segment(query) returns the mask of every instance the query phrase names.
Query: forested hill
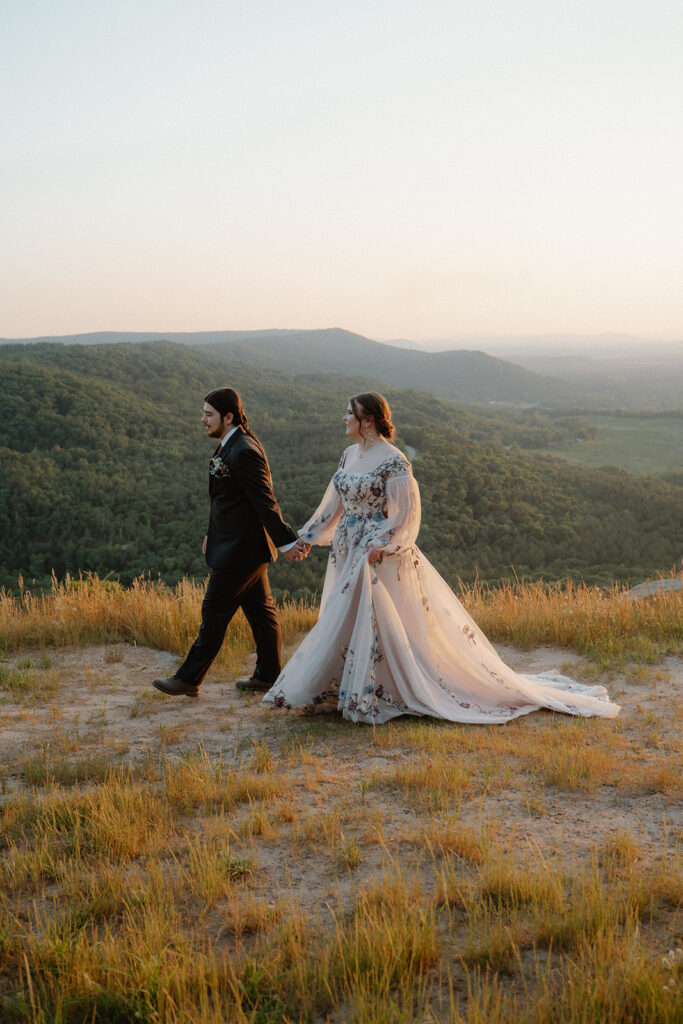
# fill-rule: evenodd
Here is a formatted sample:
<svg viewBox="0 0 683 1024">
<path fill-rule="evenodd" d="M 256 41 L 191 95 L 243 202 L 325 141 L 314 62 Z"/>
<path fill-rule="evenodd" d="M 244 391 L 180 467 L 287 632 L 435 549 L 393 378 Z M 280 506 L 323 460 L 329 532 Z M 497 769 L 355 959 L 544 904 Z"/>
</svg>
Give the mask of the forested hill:
<svg viewBox="0 0 683 1024">
<path fill-rule="evenodd" d="M 245 362 L 290 372 L 347 372 L 360 368 L 370 376 L 396 387 L 415 387 L 447 400 L 467 405 L 490 402 L 533 403 L 552 406 L 577 401 L 580 394 L 566 384 L 537 374 L 478 351 L 425 352 L 378 343 L 346 331 L 330 330 L 259 336 L 242 340 L 236 337 L 225 343 L 202 347 L 203 351 L 221 359 L 239 359 Z"/>
<path fill-rule="evenodd" d="M 166 335 L 162 338 L 146 333 L 120 336 L 114 332 L 74 336 L 79 344 L 133 341 L 169 340 L 199 348 L 213 359 L 230 366 L 235 360 L 289 373 L 362 373 L 396 387 L 417 387 L 446 400 L 468 405 L 495 402 L 538 404 L 550 407 L 582 404 L 583 390 L 478 351 L 462 350 L 433 353 L 384 344 L 338 328 L 305 331 L 283 330 L 240 332 L 205 332 Z M 43 339 L 53 341 L 66 339 Z"/>
<path fill-rule="evenodd" d="M 513 574 L 559 578 L 569 573 L 600 583 L 630 575 L 634 582 L 673 565 L 683 553 L 682 488 L 672 483 L 633 477 L 621 472 L 589 471 L 521 450 L 546 443 L 549 426 L 534 412 L 516 423 L 472 414 L 420 392 L 386 388 L 382 379 L 289 373 L 229 361 L 226 355 L 170 343 L 103 346 L 26 345 L 0 347 L 0 584 L 14 587 L 19 571 L 30 579 L 85 570 L 117 574 L 125 583 L 145 571 L 172 583 L 184 574 L 202 576 L 207 572 L 199 549 L 207 521 L 207 463 L 211 450 L 200 425 L 203 395 L 213 386 L 228 382 L 242 391 L 251 424 L 268 448 L 277 492 L 286 518 L 298 527 L 313 511 L 346 443 L 340 419 L 350 394 L 372 386 L 385 390 L 392 404 L 401 443 L 417 450 L 413 463 L 425 506 L 419 543 L 447 579 L 502 578 Z M 320 551 L 301 566 L 279 560 L 272 574 L 275 586 L 301 596 L 319 588 L 325 554 Z"/>
</svg>

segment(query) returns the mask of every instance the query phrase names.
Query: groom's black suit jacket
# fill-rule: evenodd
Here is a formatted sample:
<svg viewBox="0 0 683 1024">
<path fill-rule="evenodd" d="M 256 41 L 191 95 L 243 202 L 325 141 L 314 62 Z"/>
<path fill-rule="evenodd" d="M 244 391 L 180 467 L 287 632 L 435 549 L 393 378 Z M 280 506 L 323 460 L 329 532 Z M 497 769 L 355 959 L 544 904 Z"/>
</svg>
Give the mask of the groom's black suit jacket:
<svg viewBox="0 0 683 1024">
<path fill-rule="evenodd" d="M 265 453 L 257 442 L 239 427 L 211 459 L 209 486 L 211 506 L 207 538 L 206 561 L 211 569 L 227 569 L 269 562 L 277 557 L 277 549 L 298 539 L 297 535 L 283 520 L 280 509 L 273 493 L 271 476 Z"/>
</svg>

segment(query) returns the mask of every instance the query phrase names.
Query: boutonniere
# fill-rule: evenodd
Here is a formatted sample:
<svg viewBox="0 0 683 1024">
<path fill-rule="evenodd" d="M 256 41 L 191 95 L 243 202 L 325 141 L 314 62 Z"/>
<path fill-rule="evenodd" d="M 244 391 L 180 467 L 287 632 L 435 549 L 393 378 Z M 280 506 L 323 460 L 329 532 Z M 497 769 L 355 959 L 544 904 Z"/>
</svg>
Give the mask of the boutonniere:
<svg viewBox="0 0 683 1024">
<path fill-rule="evenodd" d="M 209 464 L 209 471 L 212 476 L 224 479 L 230 477 L 230 470 L 224 463 L 219 455 L 212 457 Z"/>
</svg>

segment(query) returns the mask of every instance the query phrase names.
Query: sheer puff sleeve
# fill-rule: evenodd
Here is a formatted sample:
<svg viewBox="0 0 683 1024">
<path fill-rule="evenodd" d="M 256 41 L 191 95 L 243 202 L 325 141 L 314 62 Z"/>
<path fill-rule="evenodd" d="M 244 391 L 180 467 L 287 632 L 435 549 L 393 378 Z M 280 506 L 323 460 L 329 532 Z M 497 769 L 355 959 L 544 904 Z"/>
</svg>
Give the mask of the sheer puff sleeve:
<svg viewBox="0 0 683 1024">
<path fill-rule="evenodd" d="M 391 461 L 385 472 L 386 502 L 386 518 L 377 528 L 368 539 L 371 545 L 387 555 L 393 555 L 416 542 L 421 522 L 421 506 L 419 490 L 416 482 L 413 477 L 410 465 L 402 458 Z"/>
<path fill-rule="evenodd" d="M 333 538 L 336 526 L 340 518 L 342 510 L 342 502 L 335 485 L 334 476 L 327 487 L 320 504 L 311 517 L 298 532 L 301 539 L 312 545 L 329 545 Z M 345 452 L 340 461 L 340 467 L 344 464 Z"/>
</svg>

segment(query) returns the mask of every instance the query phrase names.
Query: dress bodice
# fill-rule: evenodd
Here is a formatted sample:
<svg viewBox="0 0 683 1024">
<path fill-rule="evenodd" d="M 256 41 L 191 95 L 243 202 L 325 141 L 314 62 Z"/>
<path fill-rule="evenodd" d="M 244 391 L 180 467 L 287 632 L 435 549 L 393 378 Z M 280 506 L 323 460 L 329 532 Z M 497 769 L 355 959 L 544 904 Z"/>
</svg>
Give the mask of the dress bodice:
<svg viewBox="0 0 683 1024">
<path fill-rule="evenodd" d="M 402 547 L 414 544 L 418 534 L 420 519 L 420 505 L 419 494 L 410 464 L 400 451 L 393 451 L 374 468 L 355 472 L 345 466 L 348 450 L 342 456 L 337 470 L 330 482 L 319 506 L 300 532 L 300 536 L 310 544 L 331 544 L 330 559 L 332 563 L 349 557 L 355 566 L 369 547 L 381 548 L 384 554 L 395 554 Z"/>
<path fill-rule="evenodd" d="M 368 534 L 374 535 L 381 531 L 388 517 L 387 483 L 394 478 L 411 474 L 410 466 L 402 454 L 396 452 L 388 456 L 372 470 L 361 472 L 351 472 L 341 465 L 333 478 L 334 486 L 341 501 L 342 511 L 336 530 L 333 547 L 338 548 L 360 543 L 361 537 Z"/>
<path fill-rule="evenodd" d="M 343 513 L 348 516 L 356 515 L 366 517 L 380 514 L 385 519 L 387 506 L 386 489 L 387 481 L 394 476 L 410 474 L 410 468 L 403 456 L 399 453 L 392 453 L 374 468 L 368 471 L 352 472 L 341 466 L 334 477 L 334 485 L 342 501 Z"/>
</svg>

